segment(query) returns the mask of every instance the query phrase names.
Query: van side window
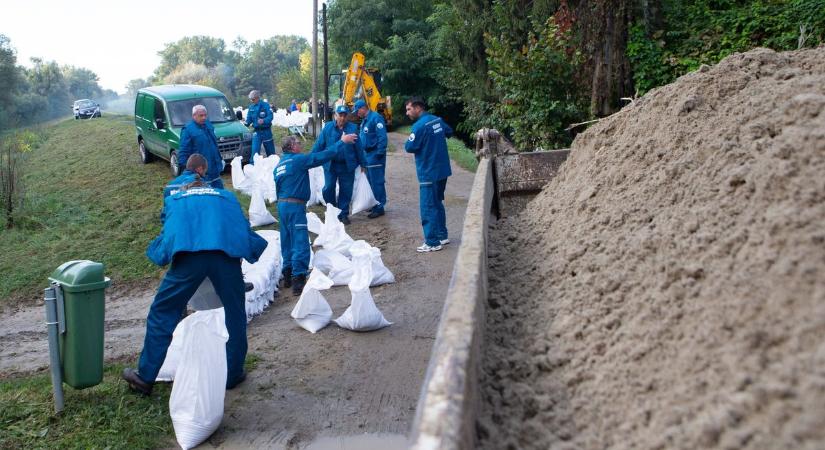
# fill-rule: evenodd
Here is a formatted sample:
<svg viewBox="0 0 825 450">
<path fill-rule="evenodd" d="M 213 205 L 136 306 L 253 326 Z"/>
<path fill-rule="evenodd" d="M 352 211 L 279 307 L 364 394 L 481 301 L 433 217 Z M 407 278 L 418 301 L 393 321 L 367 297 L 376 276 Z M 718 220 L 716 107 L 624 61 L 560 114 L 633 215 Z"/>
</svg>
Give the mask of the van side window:
<svg viewBox="0 0 825 450">
<path fill-rule="evenodd" d="M 137 99 L 135 103 L 135 116 L 140 117 L 142 112 L 142 106 L 145 96 L 144 94 L 138 94 Z"/>
<path fill-rule="evenodd" d="M 154 99 L 154 119 L 160 119 L 164 121 L 165 122 L 166 121 L 162 102 L 158 99 Z"/>
</svg>

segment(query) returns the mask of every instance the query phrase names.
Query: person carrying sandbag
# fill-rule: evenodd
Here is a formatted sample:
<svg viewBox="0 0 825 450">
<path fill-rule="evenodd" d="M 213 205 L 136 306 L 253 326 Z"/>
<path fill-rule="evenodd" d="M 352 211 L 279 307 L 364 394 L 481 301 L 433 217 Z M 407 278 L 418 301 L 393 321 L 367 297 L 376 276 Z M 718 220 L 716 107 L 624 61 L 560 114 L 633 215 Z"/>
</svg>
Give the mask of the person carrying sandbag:
<svg viewBox="0 0 825 450">
<path fill-rule="evenodd" d="M 122 376 L 132 390 L 145 395 L 151 395 L 154 382 L 163 363 L 175 328 L 182 316 L 187 304 L 204 279 L 209 278 L 225 309 L 225 324 L 230 336 L 226 344 L 227 374 L 226 388 L 231 389 L 246 379 L 243 367 L 247 349 L 245 298 L 241 259 L 254 263 L 265 250 L 268 242 L 252 230 L 234 194 L 223 189 L 211 187 L 198 180 L 164 199 L 164 221 L 161 233 L 149 246 L 146 253 L 150 260 L 160 266 L 170 265 L 149 310 L 145 339 L 137 370 L 130 368 L 124 369 Z"/>
<path fill-rule="evenodd" d="M 274 175 L 278 200 L 278 211 L 281 222 L 280 231 L 280 238 L 283 267 L 284 288 L 291 286 L 295 295 L 300 295 L 305 285 L 310 257 L 310 247 L 307 227 L 306 204 L 310 197 L 309 169 L 330 162 L 357 140 L 356 133 L 342 134 L 338 141 L 327 146 L 325 150 L 304 154 L 299 139 L 294 136 L 288 136 L 282 139 L 283 156 L 276 167 Z"/>
</svg>

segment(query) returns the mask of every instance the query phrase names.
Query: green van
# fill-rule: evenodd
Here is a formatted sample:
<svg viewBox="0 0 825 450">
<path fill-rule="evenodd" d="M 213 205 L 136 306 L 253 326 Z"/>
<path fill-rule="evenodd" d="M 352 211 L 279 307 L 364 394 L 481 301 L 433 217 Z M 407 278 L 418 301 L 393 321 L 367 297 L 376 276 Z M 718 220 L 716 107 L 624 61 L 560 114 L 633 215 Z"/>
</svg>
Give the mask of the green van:
<svg viewBox="0 0 825 450">
<path fill-rule="evenodd" d="M 250 131 L 239 121 L 224 94 L 213 88 L 196 85 L 163 85 L 144 88 L 138 91 L 135 104 L 135 122 L 137 138 L 141 161 L 147 163 L 158 157 L 169 161 L 172 176 L 177 176 L 185 169 L 179 166 L 177 154 L 180 144 L 181 129 L 192 119 L 192 107 L 198 104 L 206 106 L 209 121 L 213 124 L 218 141 L 219 150 L 223 159 L 227 162 L 240 155 L 247 159 L 250 153 L 252 136 Z"/>
</svg>

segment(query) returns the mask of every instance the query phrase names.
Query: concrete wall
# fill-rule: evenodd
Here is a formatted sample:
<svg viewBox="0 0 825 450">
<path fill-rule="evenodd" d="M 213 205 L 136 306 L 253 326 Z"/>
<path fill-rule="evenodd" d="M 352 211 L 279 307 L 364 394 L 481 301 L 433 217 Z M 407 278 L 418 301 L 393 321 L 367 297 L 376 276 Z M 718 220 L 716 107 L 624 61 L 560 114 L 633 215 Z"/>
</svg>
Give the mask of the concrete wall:
<svg viewBox="0 0 825 450">
<path fill-rule="evenodd" d="M 411 448 L 418 450 L 437 449 L 469 449 L 475 447 L 475 414 L 478 410 L 479 394 L 478 384 L 483 333 L 485 320 L 484 313 L 487 300 L 487 243 L 494 189 L 491 159 L 483 158 L 479 163 L 467 207 L 461 241 L 436 338 L 411 433 Z"/>
</svg>

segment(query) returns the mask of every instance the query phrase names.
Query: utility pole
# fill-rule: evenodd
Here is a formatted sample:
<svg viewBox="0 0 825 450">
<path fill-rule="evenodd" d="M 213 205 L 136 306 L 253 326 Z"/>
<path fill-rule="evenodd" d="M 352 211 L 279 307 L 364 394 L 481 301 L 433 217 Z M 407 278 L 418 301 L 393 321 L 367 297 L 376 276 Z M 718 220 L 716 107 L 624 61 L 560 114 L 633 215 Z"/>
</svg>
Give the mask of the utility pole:
<svg viewBox="0 0 825 450">
<path fill-rule="evenodd" d="M 323 2 L 322 9 L 323 44 L 323 51 L 324 83 L 324 108 L 323 115 L 325 122 L 332 119 L 326 115 L 329 108 L 329 83 L 328 60 L 328 51 L 327 28 L 327 4 Z"/>
<path fill-rule="evenodd" d="M 312 116 L 312 127 L 313 137 L 317 139 L 318 96 L 317 87 L 318 69 L 317 65 L 318 59 L 318 0 L 313 0 L 313 22 L 312 26 L 313 34 L 313 41 L 312 45 L 313 49 L 312 56 L 312 98 L 311 102 Z"/>
</svg>

